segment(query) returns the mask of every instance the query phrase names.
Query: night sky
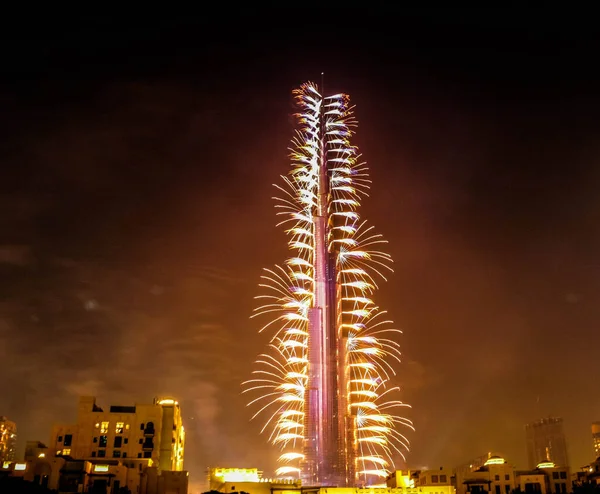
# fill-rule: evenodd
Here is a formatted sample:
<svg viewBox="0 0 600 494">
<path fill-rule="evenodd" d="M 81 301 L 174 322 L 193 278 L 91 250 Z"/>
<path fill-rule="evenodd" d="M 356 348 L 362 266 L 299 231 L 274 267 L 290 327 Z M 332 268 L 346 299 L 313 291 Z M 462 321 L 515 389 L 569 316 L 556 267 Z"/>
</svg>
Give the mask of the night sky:
<svg viewBox="0 0 600 494">
<path fill-rule="evenodd" d="M 265 348 L 269 335 L 257 335 L 260 323 L 250 319 L 262 269 L 285 260 L 287 236 L 276 225 L 272 184 L 289 171 L 288 145 L 293 129 L 291 89 L 308 79 L 319 82 L 323 70 L 328 91 L 350 93 L 360 123 L 355 141 L 370 165 L 373 187 L 361 211 L 389 241 L 395 272 L 375 298 L 401 327 L 404 360 L 397 373 L 416 428 L 407 464 L 412 467 L 453 467 L 489 451 L 499 452 L 519 467 L 526 467 L 524 423 L 548 414 L 563 416 L 573 469 L 592 459 L 590 422 L 600 419 L 597 336 L 600 317 L 600 145 L 598 48 L 591 21 L 557 12 L 343 10 L 313 9 L 305 3 L 292 10 L 241 12 L 207 12 L 203 18 L 150 15 L 129 20 L 69 19 L 43 26 L 24 24 L 3 35 L 0 98 L 0 375 L 0 413 L 18 422 L 20 450 L 28 439 L 48 440 L 52 423 L 74 421 L 78 395 L 96 395 L 100 405 L 150 402 L 154 396 L 173 395 L 181 401 L 187 433 L 186 466 L 197 483 L 208 466 L 255 466 L 271 473 L 275 456 L 245 405 L 240 383 L 249 378 L 254 358 Z"/>
</svg>

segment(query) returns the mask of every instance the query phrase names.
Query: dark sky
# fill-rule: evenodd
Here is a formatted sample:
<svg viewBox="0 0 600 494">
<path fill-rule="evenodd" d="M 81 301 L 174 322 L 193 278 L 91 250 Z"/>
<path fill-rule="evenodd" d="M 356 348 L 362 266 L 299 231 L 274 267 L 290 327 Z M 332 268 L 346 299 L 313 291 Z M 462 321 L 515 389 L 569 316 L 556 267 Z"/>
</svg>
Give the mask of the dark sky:
<svg viewBox="0 0 600 494">
<path fill-rule="evenodd" d="M 147 402 L 157 395 L 175 395 L 182 403 L 187 431 L 186 466 L 198 482 L 207 466 L 256 466 L 270 472 L 274 454 L 250 419 L 239 384 L 250 376 L 252 362 L 268 341 L 250 317 L 262 269 L 285 260 L 286 236 L 275 224 L 272 183 L 288 171 L 287 146 L 292 134 L 291 90 L 306 80 L 318 80 L 324 70 L 328 89 L 350 93 L 360 124 L 356 141 L 371 167 L 373 186 L 362 212 L 389 239 L 396 272 L 376 297 L 402 329 L 404 364 L 397 369 L 417 432 L 410 434 L 409 466 L 452 467 L 489 451 L 498 451 L 519 466 L 526 467 L 524 424 L 548 413 L 564 417 L 573 468 L 592 459 L 590 423 L 599 418 L 597 327 L 600 316 L 600 198 L 600 135 L 597 54 L 600 46 L 585 12 L 577 18 L 564 12 L 329 10 L 302 5 L 293 10 L 238 12 L 232 3 L 229 14 L 207 12 L 204 18 L 157 16 L 117 21 L 90 18 L 13 26 L 2 41 L 0 220 L 0 412 L 18 422 L 21 445 L 28 439 L 47 440 L 52 422 L 73 421 L 79 394 L 95 394 L 101 404 Z"/>
</svg>

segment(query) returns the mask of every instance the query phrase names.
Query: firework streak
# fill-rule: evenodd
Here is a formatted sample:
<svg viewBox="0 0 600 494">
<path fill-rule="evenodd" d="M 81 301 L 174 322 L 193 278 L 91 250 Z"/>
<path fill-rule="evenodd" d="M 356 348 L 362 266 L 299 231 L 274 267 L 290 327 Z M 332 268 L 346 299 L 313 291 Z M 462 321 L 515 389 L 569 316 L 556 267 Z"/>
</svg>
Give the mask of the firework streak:
<svg viewBox="0 0 600 494">
<path fill-rule="evenodd" d="M 393 339 L 399 332 L 372 300 L 377 278 L 385 280 L 384 271 L 391 271 L 391 257 L 378 249 L 387 242 L 359 217 L 357 210 L 369 187 L 368 169 L 350 140 L 356 123 L 348 96 L 344 94 L 323 97 L 315 84 L 307 83 L 294 91 L 298 124 L 291 150 L 292 170 L 279 187 L 276 207 L 288 234 L 291 256 L 284 265 L 265 270 L 261 285 L 266 291 L 253 317 L 269 315 L 271 320 L 261 329 L 273 332 L 268 352 L 259 356 L 253 379 L 245 383 L 245 391 L 258 394 L 250 404 L 259 408 L 254 417 L 263 416 L 270 441 L 282 450 L 277 476 L 301 478 L 304 485 L 358 486 L 380 483 L 394 467 L 393 458 L 403 457 L 409 443 L 399 429 L 412 426 L 409 420 L 398 415 L 399 410 L 407 405 L 391 397 L 398 388 L 389 384 L 394 372 L 392 363 L 400 361 L 399 344 Z"/>
</svg>

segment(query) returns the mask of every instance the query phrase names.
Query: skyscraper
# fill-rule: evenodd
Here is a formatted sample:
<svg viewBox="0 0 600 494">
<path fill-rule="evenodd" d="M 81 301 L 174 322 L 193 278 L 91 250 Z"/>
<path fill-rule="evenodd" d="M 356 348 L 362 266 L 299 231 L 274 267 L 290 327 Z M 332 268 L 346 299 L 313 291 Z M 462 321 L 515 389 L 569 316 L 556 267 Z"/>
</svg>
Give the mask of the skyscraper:
<svg viewBox="0 0 600 494">
<path fill-rule="evenodd" d="M 596 458 L 600 457 L 600 422 L 594 422 L 591 426 L 593 444 L 595 456 Z"/>
<path fill-rule="evenodd" d="M 558 467 L 565 467 L 569 466 L 566 442 L 563 426 L 563 422 L 562 418 L 549 417 L 535 421 L 525 426 L 526 432 L 529 468 L 534 469 L 540 464 L 548 461 L 552 462 Z"/>
<path fill-rule="evenodd" d="M 17 428 L 15 422 L 11 421 L 6 416 L 0 416 L 0 461 L 13 461 L 15 458 L 15 452 Z"/>
<path fill-rule="evenodd" d="M 256 314 L 277 314 L 263 329 L 275 326 L 277 330 L 270 343 L 271 351 L 257 360 L 262 366 L 246 391 L 261 391 L 261 396 L 254 400 L 262 406 L 257 413 L 270 411 L 266 426 L 271 430 L 270 438 L 282 451 L 278 475 L 300 476 L 305 484 L 350 486 L 382 480 L 393 466 L 394 457 L 402 456 L 409 443 L 397 429 L 398 425 L 411 426 L 410 421 L 397 415 L 395 409 L 406 405 L 391 398 L 389 382 L 394 370 L 389 361 L 399 360 L 398 342 L 394 339 L 399 333 L 371 298 L 378 277 L 382 280 L 391 260 L 389 255 L 377 249 L 385 241 L 360 219 L 357 210 L 369 186 L 367 169 L 350 140 L 355 122 L 347 94 L 323 96 L 315 84 L 307 83 L 294 92 L 298 110 L 296 135 L 292 142 L 292 172 L 283 178 L 284 185 L 278 188 L 283 194 L 277 205 L 290 238 L 288 245 L 293 253 L 285 266 L 265 271 L 263 287 L 271 291 L 262 298 L 267 300 Z"/>
</svg>

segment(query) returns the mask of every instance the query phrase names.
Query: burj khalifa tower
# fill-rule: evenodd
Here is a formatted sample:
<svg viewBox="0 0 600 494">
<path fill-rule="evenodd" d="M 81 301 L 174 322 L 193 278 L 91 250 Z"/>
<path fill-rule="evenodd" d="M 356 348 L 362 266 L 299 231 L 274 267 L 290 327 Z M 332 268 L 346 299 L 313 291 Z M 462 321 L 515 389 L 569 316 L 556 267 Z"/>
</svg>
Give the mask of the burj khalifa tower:
<svg viewBox="0 0 600 494">
<path fill-rule="evenodd" d="M 371 298 L 378 284 L 391 270 L 391 257 L 381 249 L 386 242 L 357 214 L 361 199 L 367 196 L 370 186 L 367 167 L 351 140 L 356 123 L 348 95 L 342 94 L 323 96 L 315 84 L 307 83 L 294 91 L 297 126 L 291 148 L 292 170 L 284 176 L 276 206 L 288 236 L 291 256 L 284 265 L 266 270 L 262 278 L 266 294 L 259 297 L 263 302 L 254 315 L 271 315 L 263 330 L 273 331 L 268 352 L 259 356 L 253 379 L 247 381 L 245 391 L 259 394 L 251 403 L 259 408 L 255 415 L 266 416 L 264 428 L 273 444 L 281 450 L 277 475 L 301 479 L 305 486 L 354 486 L 380 483 L 408 448 L 408 439 L 400 432 L 401 426 L 412 427 L 411 422 L 398 413 L 406 404 L 393 397 L 399 389 L 392 384 L 400 354 L 397 338 L 400 332 Z"/>
</svg>

